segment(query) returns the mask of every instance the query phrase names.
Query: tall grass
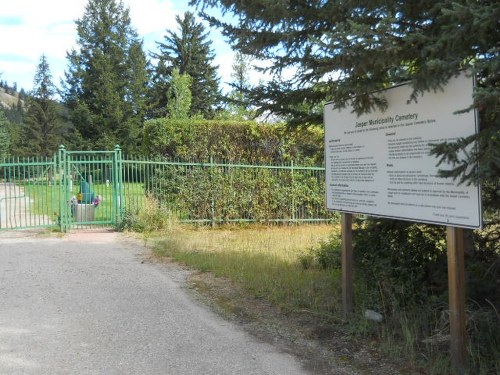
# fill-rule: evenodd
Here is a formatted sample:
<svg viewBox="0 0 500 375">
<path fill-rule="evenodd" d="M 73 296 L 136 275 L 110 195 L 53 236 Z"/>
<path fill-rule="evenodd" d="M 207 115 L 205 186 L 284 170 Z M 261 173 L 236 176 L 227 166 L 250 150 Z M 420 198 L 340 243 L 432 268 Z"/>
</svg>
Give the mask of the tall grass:
<svg viewBox="0 0 500 375">
<path fill-rule="evenodd" d="M 228 278 L 241 286 L 251 295 L 258 298 L 264 298 L 285 309 L 294 310 L 308 310 L 319 313 L 340 316 L 339 306 L 337 302 L 341 293 L 340 286 L 340 275 L 338 271 L 327 271 L 312 267 L 304 268 L 302 262 L 305 252 L 314 245 L 327 238 L 332 230 L 332 226 L 323 225 L 317 226 L 283 227 L 251 227 L 235 229 L 222 228 L 216 229 L 184 227 L 169 231 L 157 242 L 154 252 L 159 255 L 171 257 L 177 261 L 196 269 L 207 272 L 211 272 L 216 276 Z"/>
</svg>

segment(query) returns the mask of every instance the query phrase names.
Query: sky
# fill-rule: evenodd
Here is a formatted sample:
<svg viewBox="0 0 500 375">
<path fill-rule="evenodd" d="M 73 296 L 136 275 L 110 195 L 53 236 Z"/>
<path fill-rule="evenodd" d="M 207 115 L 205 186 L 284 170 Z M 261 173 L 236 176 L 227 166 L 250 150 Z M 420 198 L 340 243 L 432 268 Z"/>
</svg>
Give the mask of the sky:
<svg viewBox="0 0 500 375">
<path fill-rule="evenodd" d="M 34 75 L 42 54 L 46 55 L 53 78 L 53 82 L 57 87 L 64 76 L 64 71 L 67 67 L 66 53 L 76 46 L 76 20 L 82 17 L 87 0 L 0 0 L 0 79 L 7 82 L 11 87 L 15 81 L 19 91 L 22 87 L 27 91 L 32 89 Z M 189 0 L 123 0 L 124 4 L 129 7 L 132 24 L 144 41 L 145 52 L 156 51 L 156 41 L 162 42 L 167 30 L 177 30 L 176 15 L 181 15 L 186 11 L 196 11 L 188 6 Z M 224 83 L 230 81 L 234 56 L 233 52 L 217 30 L 209 29 L 207 25 L 206 31 L 210 31 L 209 37 L 216 56 L 214 64 L 219 66 L 219 73 L 223 90 L 228 90 Z"/>
</svg>

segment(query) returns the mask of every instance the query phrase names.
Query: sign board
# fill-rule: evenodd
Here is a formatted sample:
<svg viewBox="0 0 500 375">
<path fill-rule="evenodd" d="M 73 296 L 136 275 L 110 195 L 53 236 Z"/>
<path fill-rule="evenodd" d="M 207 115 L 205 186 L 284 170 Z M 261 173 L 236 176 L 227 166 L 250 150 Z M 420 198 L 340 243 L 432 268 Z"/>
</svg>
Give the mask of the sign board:
<svg viewBox="0 0 500 375">
<path fill-rule="evenodd" d="M 460 185 L 451 178 L 437 177 L 438 168 L 446 169 L 446 164 L 437 167 L 438 158 L 429 155 L 430 145 L 446 141 L 451 142 L 478 132 L 478 125 L 474 111 L 458 114 L 453 112 L 470 107 L 472 103 L 473 79 L 463 73 L 449 80 L 448 84 L 441 90 L 426 93 L 416 101 L 409 101 L 412 89 L 409 85 L 398 86 L 376 93 L 387 99 L 388 107 L 384 112 L 377 111 L 357 116 L 350 105 L 342 109 L 337 109 L 331 104 L 327 104 L 324 109 L 325 138 L 326 189 L 327 209 L 350 213 L 356 213 L 428 223 L 469 228 L 480 228 L 482 223 L 480 190 L 478 186 Z"/>
</svg>

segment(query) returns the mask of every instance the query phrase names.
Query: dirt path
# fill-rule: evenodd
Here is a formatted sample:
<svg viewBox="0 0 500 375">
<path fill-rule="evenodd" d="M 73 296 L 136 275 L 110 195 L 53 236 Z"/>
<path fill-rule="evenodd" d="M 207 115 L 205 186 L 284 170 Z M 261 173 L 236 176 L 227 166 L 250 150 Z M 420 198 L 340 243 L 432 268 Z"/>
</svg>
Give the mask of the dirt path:
<svg viewBox="0 0 500 375">
<path fill-rule="evenodd" d="M 51 235 L 41 236 L 34 232 L 0 232 L 0 374 L 248 374 L 309 374 L 300 359 L 254 337 L 233 322 L 226 321 L 193 298 L 185 287 L 188 273 L 177 266 L 147 262 L 143 244 L 113 232 L 78 232 L 58 238 Z"/>
</svg>

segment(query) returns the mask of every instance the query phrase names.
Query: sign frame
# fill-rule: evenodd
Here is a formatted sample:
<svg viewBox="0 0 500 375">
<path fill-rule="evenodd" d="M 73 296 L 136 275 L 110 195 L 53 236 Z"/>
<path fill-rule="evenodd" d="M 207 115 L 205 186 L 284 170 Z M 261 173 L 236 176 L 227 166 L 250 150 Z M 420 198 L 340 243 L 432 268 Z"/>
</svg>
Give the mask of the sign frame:
<svg viewBox="0 0 500 375">
<path fill-rule="evenodd" d="M 355 114 L 350 103 L 344 108 L 336 108 L 331 101 L 324 106 L 326 187 L 326 205 L 328 210 L 424 223 L 474 229 L 482 229 L 481 185 L 461 185 L 451 178 L 437 177 L 437 158 L 429 155 L 430 143 L 450 142 L 479 132 L 479 123 L 476 109 L 463 113 L 456 112 L 472 105 L 475 78 L 462 73 L 450 79 L 443 89 L 425 93 L 414 100 L 409 100 L 413 90 L 408 82 L 373 93 L 387 100 L 388 107 L 385 111 L 376 110 L 359 116 Z M 381 150 L 376 150 L 375 145 L 381 146 Z M 440 168 L 447 168 L 444 163 Z"/>
</svg>

